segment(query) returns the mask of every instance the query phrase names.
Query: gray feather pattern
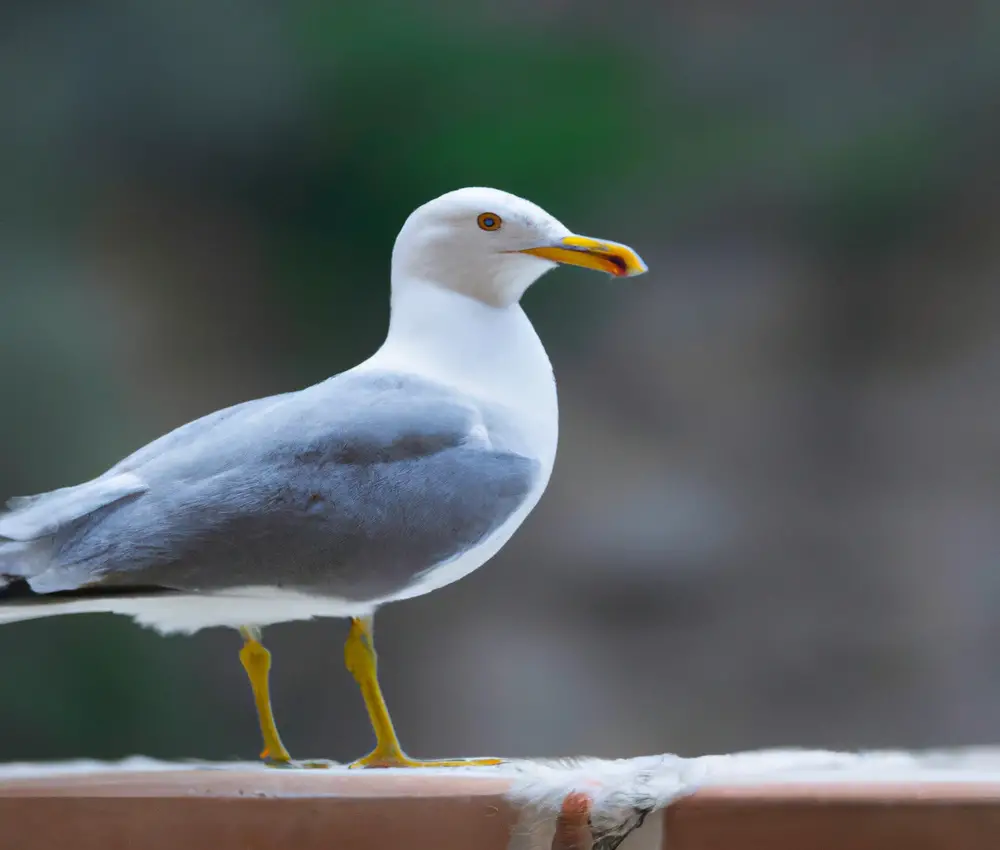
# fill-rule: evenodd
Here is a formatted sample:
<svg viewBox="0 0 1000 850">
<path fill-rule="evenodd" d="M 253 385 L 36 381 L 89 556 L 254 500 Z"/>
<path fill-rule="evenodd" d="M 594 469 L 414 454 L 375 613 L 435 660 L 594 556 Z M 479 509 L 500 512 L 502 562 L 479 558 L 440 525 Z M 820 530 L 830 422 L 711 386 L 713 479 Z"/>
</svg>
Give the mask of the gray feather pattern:
<svg viewBox="0 0 1000 850">
<path fill-rule="evenodd" d="M 37 496 L 12 498 L 7 503 L 10 512 L 0 517 L 0 536 L 19 541 L 33 540 L 53 533 L 65 524 L 124 498 L 142 493 L 148 489 L 144 482 L 135 474 L 126 473 L 102 478 L 73 487 L 64 488 Z"/>
<path fill-rule="evenodd" d="M 509 451 L 500 415 L 464 401 L 449 388 L 416 377 L 385 373 L 347 373 L 303 391 L 242 404 L 186 425 L 138 451 L 93 482 L 38 497 L 0 518 L 0 534 L 33 543 L 0 544 L 0 572 L 27 576 L 34 591 L 45 593 L 96 584 L 111 586 L 156 585 L 195 592 L 263 584 L 358 601 L 377 599 L 406 587 L 423 572 L 463 552 L 495 531 L 524 501 L 538 475 L 538 462 Z M 15 544 L 21 570 L 8 570 Z"/>
</svg>

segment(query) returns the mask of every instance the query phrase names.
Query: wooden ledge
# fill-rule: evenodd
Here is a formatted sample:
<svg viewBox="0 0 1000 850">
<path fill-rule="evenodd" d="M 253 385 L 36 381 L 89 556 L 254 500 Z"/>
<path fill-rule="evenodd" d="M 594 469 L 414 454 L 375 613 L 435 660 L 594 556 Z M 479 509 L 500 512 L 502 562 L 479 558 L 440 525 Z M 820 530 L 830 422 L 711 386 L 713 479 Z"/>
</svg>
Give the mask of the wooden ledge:
<svg viewBox="0 0 1000 850">
<path fill-rule="evenodd" d="M 0 779 L 0 848 L 27 850 L 72 847 L 76 850 L 108 850 L 133 847 L 148 850 L 266 850 L 289 848 L 296 850 L 370 850 L 390 848 L 421 850 L 505 849 L 516 817 L 502 799 L 510 780 L 466 774 L 440 775 L 408 775 L 391 772 L 341 773 L 336 771 L 231 770 L 117 771 Z"/>
<path fill-rule="evenodd" d="M 506 850 L 517 816 L 504 800 L 509 778 L 475 773 L 410 774 L 390 772 L 289 771 L 233 768 L 221 770 L 103 771 L 0 777 L 0 848 L 15 850 L 72 847 L 76 850 L 140 848 L 152 850 L 285 850 Z M 675 850 L 991 850 L 1000 849 L 1000 779 L 995 782 L 833 782 L 732 785 L 707 788 L 670 806 L 663 817 L 663 846 Z M 558 850 L 588 850 L 585 796 L 571 795 L 552 846 Z M 658 847 L 659 841 L 647 828 L 623 847 Z"/>
<path fill-rule="evenodd" d="M 997 850 L 1000 846 L 1000 780 L 993 782 L 836 782 L 723 786 L 707 788 L 668 807 L 664 815 L 664 846 L 674 850 L 893 850 Z"/>
</svg>

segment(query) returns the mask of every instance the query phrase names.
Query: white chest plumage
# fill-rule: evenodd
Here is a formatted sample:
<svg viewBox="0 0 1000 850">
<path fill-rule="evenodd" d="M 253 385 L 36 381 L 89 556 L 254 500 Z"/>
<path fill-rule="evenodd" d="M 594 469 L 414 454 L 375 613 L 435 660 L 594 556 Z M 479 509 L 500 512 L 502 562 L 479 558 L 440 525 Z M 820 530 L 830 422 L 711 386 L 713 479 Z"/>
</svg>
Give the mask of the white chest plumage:
<svg viewBox="0 0 1000 850">
<path fill-rule="evenodd" d="M 359 368 L 384 368 L 414 372 L 444 382 L 486 405 L 504 409 L 503 447 L 539 462 L 540 476 L 518 510 L 478 545 L 425 572 L 419 580 L 379 603 L 415 597 L 436 590 L 465 576 L 480 567 L 501 549 L 537 504 L 548 483 L 555 459 L 558 436 L 558 411 L 556 387 L 550 361 L 532 325 L 518 304 L 499 310 L 462 295 L 414 280 L 393 296 L 393 319 L 387 341 L 380 351 Z"/>
</svg>

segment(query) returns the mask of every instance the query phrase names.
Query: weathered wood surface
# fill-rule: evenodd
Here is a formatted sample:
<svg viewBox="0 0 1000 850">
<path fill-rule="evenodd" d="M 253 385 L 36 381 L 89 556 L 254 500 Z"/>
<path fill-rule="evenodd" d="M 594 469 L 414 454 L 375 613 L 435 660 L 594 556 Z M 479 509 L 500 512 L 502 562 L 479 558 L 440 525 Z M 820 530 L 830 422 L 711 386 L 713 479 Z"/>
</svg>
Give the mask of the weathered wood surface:
<svg viewBox="0 0 1000 850">
<path fill-rule="evenodd" d="M 504 850 L 517 818 L 504 799 L 508 778 L 466 774 L 444 775 L 268 770 L 182 770 L 157 772 L 117 771 L 0 778 L 0 849 L 25 850 L 72 847 L 77 850 L 266 850 L 281 848 L 307 850 Z M 664 847 L 674 850 L 995 850 L 1000 847 L 1000 786 L 999 782 L 829 783 L 719 786 L 671 804 L 663 816 Z M 552 845 L 555 850 L 589 850 L 586 798 L 576 794 L 569 799 Z M 657 841 L 648 830 L 625 846 L 656 847 Z"/>
</svg>

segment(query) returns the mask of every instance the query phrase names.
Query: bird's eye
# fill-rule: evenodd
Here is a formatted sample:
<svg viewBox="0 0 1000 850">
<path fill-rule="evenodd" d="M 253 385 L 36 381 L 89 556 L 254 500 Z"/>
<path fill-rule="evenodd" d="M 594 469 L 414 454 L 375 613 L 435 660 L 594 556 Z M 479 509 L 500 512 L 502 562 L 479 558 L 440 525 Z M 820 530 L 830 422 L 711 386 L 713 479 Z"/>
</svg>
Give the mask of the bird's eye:
<svg viewBox="0 0 1000 850">
<path fill-rule="evenodd" d="M 500 229 L 503 220 L 497 215 L 493 213 L 486 212 L 479 215 L 477 221 L 478 225 L 482 230 L 491 231 L 495 231 Z"/>
</svg>

